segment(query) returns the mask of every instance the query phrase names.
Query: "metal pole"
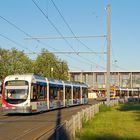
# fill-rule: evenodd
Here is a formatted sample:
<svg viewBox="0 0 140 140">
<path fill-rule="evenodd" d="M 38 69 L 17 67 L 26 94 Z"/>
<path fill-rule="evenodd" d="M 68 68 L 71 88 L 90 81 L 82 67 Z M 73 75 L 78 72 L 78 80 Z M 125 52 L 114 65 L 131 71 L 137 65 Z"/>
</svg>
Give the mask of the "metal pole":
<svg viewBox="0 0 140 140">
<path fill-rule="evenodd" d="M 62 66 L 62 70 L 61 71 L 62 75 L 61 80 L 63 77 L 63 80 L 65 76 L 64 75 L 64 62 L 61 62 Z"/>
<path fill-rule="evenodd" d="M 107 104 L 109 107 L 110 103 L 110 4 L 108 4 L 106 8 L 107 14 L 107 79 L 106 83 L 107 93 Z"/>
</svg>

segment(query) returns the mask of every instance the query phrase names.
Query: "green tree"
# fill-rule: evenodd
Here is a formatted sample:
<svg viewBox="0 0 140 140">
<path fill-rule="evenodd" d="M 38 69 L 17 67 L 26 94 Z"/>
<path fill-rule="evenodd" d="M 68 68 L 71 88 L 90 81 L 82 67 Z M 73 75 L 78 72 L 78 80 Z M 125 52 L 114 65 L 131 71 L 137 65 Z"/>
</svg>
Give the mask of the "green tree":
<svg viewBox="0 0 140 140">
<path fill-rule="evenodd" d="M 12 67 L 11 68 L 11 74 L 17 73 L 19 74 L 28 73 L 32 73 L 33 71 L 33 62 L 27 57 L 23 51 L 17 51 L 16 49 L 13 49 L 10 51 L 11 59 L 10 58 L 11 62 L 10 62 Z"/>
<path fill-rule="evenodd" d="M 19 51 L 14 48 L 10 49 L 12 50 L 0 49 L 0 77 L 3 78 L 8 75 L 13 74 L 18 74 L 29 73 L 33 72 L 33 62 L 27 57 L 23 51 Z"/>
<path fill-rule="evenodd" d="M 14 48 L 13 48 L 10 50 L 8 50 L 0 48 L 0 79 L 1 79 L 8 75 L 15 74 L 33 73 L 41 74 L 42 76 L 55 78 L 56 79 L 60 79 L 67 80 L 68 78 L 68 67 L 67 63 L 58 58 L 52 53 L 45 49 L 42 49 L 41 53 L 34 62 L 26 56 L 24 52 L 23 51 L 19 51 Z"/>
<path fill-rule="evenodd" d="M 67 80 L 68 78 L 68 66 L 66 62 L 64 62 L 56 57 L 53 53 L 51 53 L 47 50 L 46 49 L 42 49 L 41 52 L 40 56 L 39 54 L 34 64 L 34 72 L 42 75 L 46 77 L 52 77 L 50 78 L 60 79 Z"/>
<path fill-rule="evenodd" d="M 8 70 L 9 64 L 9 59 L 10 59 L 9 55 L 9 51 L 5 49 L 0 48 L 0 79 L 4 78 L 5 76 L 9 74 L 9 68 Z"/>
</svg>

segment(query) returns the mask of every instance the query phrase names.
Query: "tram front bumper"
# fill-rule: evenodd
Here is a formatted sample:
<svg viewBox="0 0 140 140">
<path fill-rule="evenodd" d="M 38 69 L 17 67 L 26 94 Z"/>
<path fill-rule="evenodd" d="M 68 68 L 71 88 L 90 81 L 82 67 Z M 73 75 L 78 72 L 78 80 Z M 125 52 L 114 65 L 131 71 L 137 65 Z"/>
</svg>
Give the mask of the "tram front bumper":
<svg viewBox="0 0 140 140">
<path fill-rule="evenodd" d="M 10 114 L 13 113 L 11 114 L 18 113 L 31 113 L 31 107 L 27 106 L 28 107 L 4 107 L 2 108 L 2 112 L 5 114 Z"/>
</svg>

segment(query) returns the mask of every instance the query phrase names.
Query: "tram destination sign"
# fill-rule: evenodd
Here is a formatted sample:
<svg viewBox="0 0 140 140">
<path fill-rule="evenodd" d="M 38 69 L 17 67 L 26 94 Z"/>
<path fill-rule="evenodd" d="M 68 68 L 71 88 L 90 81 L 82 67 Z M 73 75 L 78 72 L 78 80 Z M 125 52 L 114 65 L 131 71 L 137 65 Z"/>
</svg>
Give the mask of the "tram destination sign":
<svg viewBox="0 0 140 140">
<path fill-rule="evenodd" d="M 23 80 L 16 80 L 12 81 L 7 81 L 7 85 L 10 86 L 23 86 L 28 84 L 28 82 Z"/>
</svg>

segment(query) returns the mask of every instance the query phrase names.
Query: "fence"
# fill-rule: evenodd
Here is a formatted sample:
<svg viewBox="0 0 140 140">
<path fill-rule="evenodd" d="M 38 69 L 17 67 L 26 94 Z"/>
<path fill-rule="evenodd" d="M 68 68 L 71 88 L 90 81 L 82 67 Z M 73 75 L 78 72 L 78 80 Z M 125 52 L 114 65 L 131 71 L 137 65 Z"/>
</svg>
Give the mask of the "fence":
<svg viewBox="0 0 140 140">
<path fill-rule="evenodd" d="M 83 126 L 83 123 L 88 121 L 89 120 L 94 117 L 94 115 L 98 113 L 99 111 L 99 106 L 102 104 L 107 104 L 107 102 L 100 102 L 100 103 L 93 105 L 87 108 L 82 110 L 82 111 L 77 113 L 77 114 L 72 116 L 72 118 L 68 121 L 67 121 L 63 124 L 62 125 L 58 125 L 58 128 L 57 126 L 53 132 L 52 129 L 49 133 L 50 138 L 49 136 L 48 138 L 47 136 L 48 140 L 59 140 L 63 139 L 68 140 L 74 140 L 76 137 L 76 133 L 80 131 L 80 130 Z M 111 100 L 110 102 L 110 106 L 118 105 L 118 100 Z M 42 140 L 42 138 L 40 139 Z M 48 136 L 48 133 L 47 134 Z"/>
<path fill-rule="evenodd" d="M 93 105 L 87 108 L 82 110 L 82 111 L 77 113 L 77 114 L 72 116 L 72 118 L 68 121 L 66 121 L 66 130 L 69 135 L 70 140 L 71 139 L 75 139 L 76 135 L 76 132 L 80 131 L 81 127 L 82 129 L 83 122 L 87 122 L 89 120 L 94 117 L 95 114 L 99 112 L 99 106 L 102 104 L 107 104 L 107 102 L 100 102 L 100 103 Z M 110 102 L 110 106 L 118 105 L 118 100 L 113 100 L 111 101 Z"/>
</svg>

